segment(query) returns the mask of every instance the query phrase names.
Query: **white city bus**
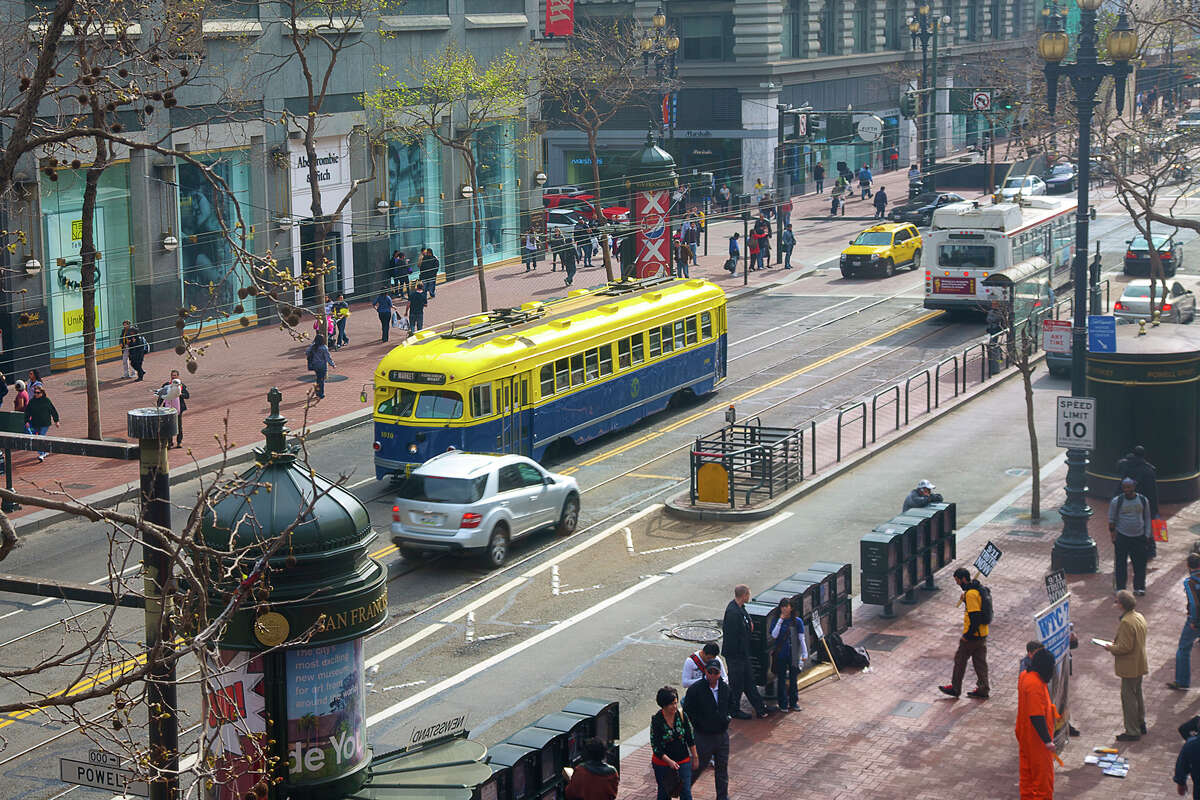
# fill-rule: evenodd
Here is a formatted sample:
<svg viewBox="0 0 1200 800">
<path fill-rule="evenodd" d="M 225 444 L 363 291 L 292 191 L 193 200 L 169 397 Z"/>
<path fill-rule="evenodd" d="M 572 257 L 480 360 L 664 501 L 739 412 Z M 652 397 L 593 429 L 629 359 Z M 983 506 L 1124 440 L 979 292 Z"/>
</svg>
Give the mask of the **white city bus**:
<svg viewBox="0 0 1200 800">
<path fill-rule="evenodd" d="M 924 235 L 923 266 L 925 273 L 925 308 L 935 309 L 985 311 L 993 299 L 1002 299 L 995 281 L 985 282 L 989 276 L 1016 268 L 1024 274 L 1031 263 L 1043 263 L 1047 285 L 1057 292 L 1071 283 L 1071 263 L 1074 253 L 1074 213 L 1077 206 L 1073 199 L 1034 196 L 1020 199 L 1017 203 L 981 204 L 972 201 L 948 205 L 934 211 L 932 230 Z"/>
</svg>

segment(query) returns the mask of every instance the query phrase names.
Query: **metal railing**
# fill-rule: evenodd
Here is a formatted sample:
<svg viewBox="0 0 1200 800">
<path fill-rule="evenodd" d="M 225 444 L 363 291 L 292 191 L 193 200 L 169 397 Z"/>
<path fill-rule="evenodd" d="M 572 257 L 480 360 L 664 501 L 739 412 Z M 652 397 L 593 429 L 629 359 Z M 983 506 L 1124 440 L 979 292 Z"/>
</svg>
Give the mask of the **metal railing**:
<svg viewBox="0 0 1200 800">
<path fill-rule="evenodd" d="M 751 499 L 758 495 L 771 499 L 803 478 L 804 430 L 763 426 L 757 417 L 745 422 L 728 425 L 711 436 L 697 438 L 691 453 L 691 501 L 694 505 L 699 497 L 699 469 L 706 464 L 718 464 L 723 468 L 728 505 L 735 509 L 740 496 L 743 505 L 751 505 Z"/>
</svg>

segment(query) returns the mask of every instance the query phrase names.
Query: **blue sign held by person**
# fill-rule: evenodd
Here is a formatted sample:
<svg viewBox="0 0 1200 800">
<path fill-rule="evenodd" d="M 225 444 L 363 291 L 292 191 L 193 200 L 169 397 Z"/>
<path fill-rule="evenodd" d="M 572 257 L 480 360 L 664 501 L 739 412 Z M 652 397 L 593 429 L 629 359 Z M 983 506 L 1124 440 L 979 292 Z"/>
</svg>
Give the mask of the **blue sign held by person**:
<svg viewBox="0 0 1200 800">
<path fill-rule="evenodd" d="M 1116 320 L 1115 316 L 1099 315 L 1088 315 L 1088 352 L 1105 353 L 1116 353 Z"/>
</svg>

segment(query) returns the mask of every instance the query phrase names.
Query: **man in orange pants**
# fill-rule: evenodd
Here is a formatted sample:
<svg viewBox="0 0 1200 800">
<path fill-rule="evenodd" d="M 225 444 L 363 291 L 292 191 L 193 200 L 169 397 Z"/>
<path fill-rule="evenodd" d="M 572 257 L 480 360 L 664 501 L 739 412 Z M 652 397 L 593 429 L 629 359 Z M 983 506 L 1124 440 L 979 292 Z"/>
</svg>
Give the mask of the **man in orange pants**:
<svg viewBox="0 0 1200 800">
<path fill-rule="evenodd" d="M 1053 764 L 1055 753 L 1053 734 L 1057 711 L 1050 699 L 1048 685 L 1054 674 L 1055 662 L 1050 652 L 1043 648 L 1032 655 L 1030 669 L 1021 673 L 1018 686 L 1018 706 L 1015 733 L 1019 746 L 1020 800 L 1052 800 L 1054 779 Z"/>
</svg>

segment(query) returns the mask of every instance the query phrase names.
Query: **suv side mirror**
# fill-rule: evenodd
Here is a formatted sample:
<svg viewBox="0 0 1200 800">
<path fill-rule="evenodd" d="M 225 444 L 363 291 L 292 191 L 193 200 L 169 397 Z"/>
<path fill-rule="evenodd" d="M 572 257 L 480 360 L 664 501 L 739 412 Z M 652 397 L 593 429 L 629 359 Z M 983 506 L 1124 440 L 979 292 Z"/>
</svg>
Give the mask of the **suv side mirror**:
<svg viewBox="0 0 1200 800">
<path fill-rule="evenodd" d="M 543 477 L 543 485 L 552 485 L 556 483 L 553 477 L 547 475 Z"/>
</svg>

